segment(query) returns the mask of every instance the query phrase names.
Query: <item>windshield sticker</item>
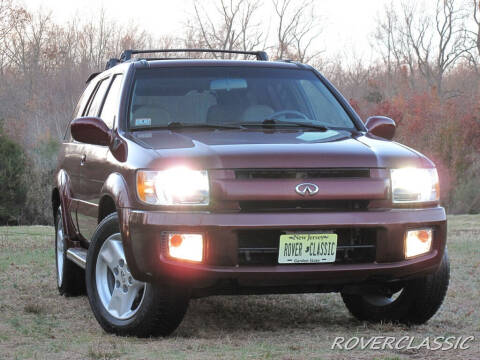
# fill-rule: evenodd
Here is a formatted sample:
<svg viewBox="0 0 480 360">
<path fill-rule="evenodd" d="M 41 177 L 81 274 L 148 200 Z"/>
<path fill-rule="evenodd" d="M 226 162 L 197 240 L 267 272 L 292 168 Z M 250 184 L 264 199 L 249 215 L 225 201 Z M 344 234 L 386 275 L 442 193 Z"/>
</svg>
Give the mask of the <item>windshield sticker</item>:
<svg viewBox="0 0 480 360">
<path fill-rule="evenodd" d="M 151 118 L 139 118 L 135 119 L 135 126 L 150 126 L 151 124 Z"/>
</svg>

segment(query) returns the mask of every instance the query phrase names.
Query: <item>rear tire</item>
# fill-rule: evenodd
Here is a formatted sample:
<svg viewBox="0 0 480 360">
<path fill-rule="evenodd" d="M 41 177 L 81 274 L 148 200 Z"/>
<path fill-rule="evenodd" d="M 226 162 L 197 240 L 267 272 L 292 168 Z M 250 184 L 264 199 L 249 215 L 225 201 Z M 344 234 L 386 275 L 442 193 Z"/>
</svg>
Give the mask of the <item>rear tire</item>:
<svg viewBox="0 0 480 360">
<path fill-rule="evenodd" d="M 389 294 L 378 294 L 362 295 L 342 294 L 343 301 L 351 314 L 359 320 L 373 322 L 398 322 L 406 324 L 422 324 L 428 321 L 439 309 L 445 297 L 449 283 L 450 265 L 446 249 L 441 264 L 435 273 L 416 279 L 406 282 L 402 289 L 394 289 L 402 291 L 395 299 Z"/>
<path fill-rule="evenodd" d="M 189 303 L 189 295 L 186 289 L 141 282 L 134 279 L 131 274 L 125 259 L 117 214 L 113 213 L 105 218 L 99 225 L 91 241 L 87 255 L 86 282 L 89 301 L 93 312 L 98 322 L 106 332 L 124 336 L 148 337 L 153 336 L 166 336 L 172 333 L 182 321 Z"/>
<path fill-rule="evenodd" d="M 62 217 L 62 210 L 60 205 L 56 213 L 55 224 L 55 242 L 57 286 L 59 293 L 66 296 L 76 296 L 85 294 L 86 290 L 85 285 L 85 274 L 84 270 L 75 264 L 66 257 L 67 246 Z"/>
</svg>

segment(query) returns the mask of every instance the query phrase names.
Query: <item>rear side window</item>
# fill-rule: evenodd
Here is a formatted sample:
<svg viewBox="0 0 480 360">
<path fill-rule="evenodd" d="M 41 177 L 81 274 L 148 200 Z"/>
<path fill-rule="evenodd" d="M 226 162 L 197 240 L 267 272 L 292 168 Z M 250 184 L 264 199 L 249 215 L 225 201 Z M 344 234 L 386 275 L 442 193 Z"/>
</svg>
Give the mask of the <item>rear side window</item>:
<svg viewBox="0 0 480 360">
<path fill-rule="evenodd" d="M 105 101 L 101 111 L 100 116 L 109 128 L 113 128 L 114 120 L 117 115 L 118 111 L 119 103 L 119 98 L 121 87 L 122 79 L 122 75 L 115 75 L 115 76 L 109 90 Z"/>
<path fill-rule="evenodd" d="M 70 127 L 71 120 L 81 117 L 84 113 L 85 108 L 92 95 L 92 93 L 95 88 L 96 82 L 94 81 L 90 81 L 84 90 L 77 103 L 77 105 L 74 110 L 73 115 L 68 124 L 64 137 L 65 140 L 71 140 L 71 136 Z"/>
<path fill-rule="evenodd" d="M 86 116 L 97 116 L 99 112 L 101 106 L 106 92 L 108 88 L 110 80 L 110 78 L 105 78 L 107 79 L 102 80 L 97 86 L 95 94 L 91 100 L 90 105 L 89 103 L 88 108 L 84 114 Z"/>
<path fill-rule="evenodd" d="M 95 88 L 96 81 L 91 81 L 87 86 L 81 96 L 75 109 L 73 118 L 76 118 L 81 117 L 87 104 L 87 103 L 91 97 L 92 93 Z"/>
</svg>

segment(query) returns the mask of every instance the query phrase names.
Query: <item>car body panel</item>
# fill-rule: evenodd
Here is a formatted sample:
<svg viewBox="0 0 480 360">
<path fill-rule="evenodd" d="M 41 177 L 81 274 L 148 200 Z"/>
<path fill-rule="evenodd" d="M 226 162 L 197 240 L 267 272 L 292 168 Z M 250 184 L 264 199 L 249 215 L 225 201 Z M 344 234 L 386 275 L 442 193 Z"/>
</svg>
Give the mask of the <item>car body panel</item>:
<svg viewBox="0 0 480 360">
<path fill-rule="evenodd" d="M 132 135 L 135 139 L 156 152 L 151 163 L 144 163 L 144 167 L 159 168 L 168 167 L 183 161 L 194 168 L 215 169 L 260 168 L 320 168 L 343 167 L 390 168 L 410 166 L 415 167 L 433 167 L 432 163 L 408 148 L 386 140 L 375 139 L 365 135 L 351 136 L 349 132 L 330 130 L 326 133 L 301 130 L 263 130 L 259 129 L 239 130 L 184 129 L 180 131 L 158 130 L 137 132 Z"/>
</svg>

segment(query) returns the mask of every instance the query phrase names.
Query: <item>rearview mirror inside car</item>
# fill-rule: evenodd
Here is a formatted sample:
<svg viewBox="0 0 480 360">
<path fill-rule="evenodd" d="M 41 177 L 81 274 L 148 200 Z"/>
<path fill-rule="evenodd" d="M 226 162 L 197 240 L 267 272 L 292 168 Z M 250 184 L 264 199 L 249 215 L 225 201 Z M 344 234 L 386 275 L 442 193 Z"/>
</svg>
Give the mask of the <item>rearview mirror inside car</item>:
<svg viewBox="0 0 480 360">
<path fill-rule="evenodd" d="M 224 79 L 220 79 L 212 80 L 210 84 L 210 90 L 224 90 L 228 91 L 236 89 L 246 89 L 247 87 L 247 82 L 245 79 L 237 78 L 226 78 Z"/>
</svg>

